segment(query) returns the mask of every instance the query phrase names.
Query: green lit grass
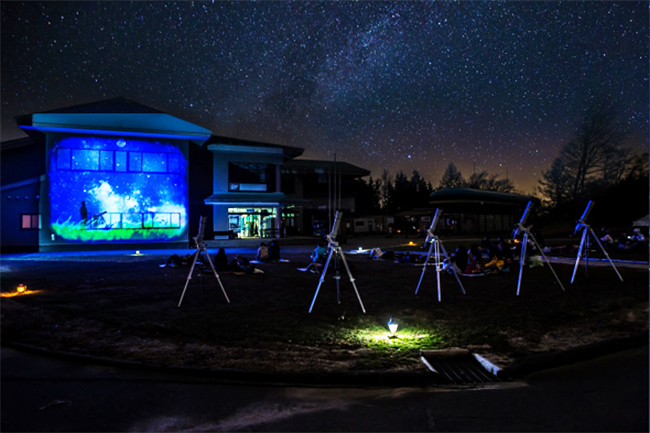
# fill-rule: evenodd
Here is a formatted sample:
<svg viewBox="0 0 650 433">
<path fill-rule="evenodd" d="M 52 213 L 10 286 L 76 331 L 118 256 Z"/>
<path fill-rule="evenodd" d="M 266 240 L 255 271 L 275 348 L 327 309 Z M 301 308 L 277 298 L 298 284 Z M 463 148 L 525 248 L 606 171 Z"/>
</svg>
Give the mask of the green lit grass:
<svg viewBox="0 0 650 433">
<path fill-rule="evenodd" d="M 173 239 L 181 235 L 183 231 L 181 228 L 162 228 L 140 229 L 97 229 L 85 226 L 81 223 L 73 223 L 70 220 L 63 222 L 58 221 L 52 224 L 52 229 L 55 234 L 68 241 L 89 242 L 136 241 L 151 241 L 168 240 Z"/>
</svg>

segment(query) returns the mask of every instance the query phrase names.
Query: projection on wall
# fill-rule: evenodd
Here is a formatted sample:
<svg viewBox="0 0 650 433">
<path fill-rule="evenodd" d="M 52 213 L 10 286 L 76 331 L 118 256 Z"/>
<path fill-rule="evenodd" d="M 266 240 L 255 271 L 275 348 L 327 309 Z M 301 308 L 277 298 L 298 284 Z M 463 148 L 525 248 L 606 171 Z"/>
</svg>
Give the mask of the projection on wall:
<svg viewBox="0 0 650 433">
<path fill-rule="evenodd" d="M 126 138 L 107 138 L 69 137 L 59 140 L 51 149 L 49 155 L 49 178 L 50 224 L 54 235 L 65 241 L 102 243 L 113 242 L 150 242 L 179 240 L 187 228 L 187 160 L 178 147 L 165 142 Z"/>
</svg>

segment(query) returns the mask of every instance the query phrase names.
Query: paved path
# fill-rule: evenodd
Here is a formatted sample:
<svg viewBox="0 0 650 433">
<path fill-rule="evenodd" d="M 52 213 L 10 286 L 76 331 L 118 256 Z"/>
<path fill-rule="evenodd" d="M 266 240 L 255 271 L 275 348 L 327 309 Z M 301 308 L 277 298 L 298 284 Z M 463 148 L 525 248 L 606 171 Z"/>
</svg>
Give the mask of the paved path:
<svg viewBox="0 0 650 433">
<path fill-rule="evenodd" d="M 2 390 L 1 431 L 374 431 L 648 431 L 648 345 L 640 348 L 530 375 L 526 382 L 465 390 L 402 388 L 390 389 L 262 386 L 251 384 L 230 384 L 63 361 L 3 348 L 1 354 Z"/>
</svg>

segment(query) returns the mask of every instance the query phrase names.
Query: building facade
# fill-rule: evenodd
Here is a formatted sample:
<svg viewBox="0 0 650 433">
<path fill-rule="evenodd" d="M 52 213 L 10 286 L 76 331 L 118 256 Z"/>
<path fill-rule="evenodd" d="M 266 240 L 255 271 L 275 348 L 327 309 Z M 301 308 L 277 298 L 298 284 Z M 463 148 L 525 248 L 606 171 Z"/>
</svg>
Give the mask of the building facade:
<svg viewBox="0 0 650 433">
<path fill-rule="evenodd" d="M 216 136 L 210 130 L 124 98 L 115 99 L 21 116 L 15 119 L 29 137 L 1 143 L 0 152 L 2 167 L 2 250 L 133 249 L 148 247 L 165 248 L 188 247 L 190 237 L 198 233 L 199 216 L 209 216 L 205 239 L 275 238 L 290 235 L 319 235 L 331 225 L 329 217 L 337 206 L 345 211 L 354 212 L 354 195 L 349 187 L 355 177 L 369 175 L 369 171 L 341 162 L 295 160 L 304 153 L 302 148 Z M 336 201 L 332 201 L 332 181 L 337 185 Z"/>
<path fill-rule="evenodd" d="M 11 162 L 4 158 L 9 154 L 18 168 L 34 164 L 39 167 L 38 182 L 34 176 L 20 180 L 21 174 L 14 175 L 16 181 L 6 183 L 3 177 L 2 192 L 8 206 L 4 206 L 2 225 L 3 247 L 13 244 L 18 249 L 33 245 L 35 235 L 31 231 L 38 230 L 38 250 L 43 251 L 74 249 L 134 248 L 153 245 L 160 247 L 186 247 L 189 240 L 189 220 L 188 207 L 189 181 L 188 150 L 190 143 L 200 144 L 210 137 L 211 131 L 201 127 L 123 98 L 104 101 L 22 116 L 17 119 L 19 126 L 30 136 L 21 143 L 2 143 L 2 171 L 11 170 Z M 38 197 L 28 212 L 16 204 L 19 196 Z M 28 158 L 33 148 L 43 152 L 40 157 Z M 18 225 L 21 231 L 19 238 L 9 235 Z"/>
</svg>

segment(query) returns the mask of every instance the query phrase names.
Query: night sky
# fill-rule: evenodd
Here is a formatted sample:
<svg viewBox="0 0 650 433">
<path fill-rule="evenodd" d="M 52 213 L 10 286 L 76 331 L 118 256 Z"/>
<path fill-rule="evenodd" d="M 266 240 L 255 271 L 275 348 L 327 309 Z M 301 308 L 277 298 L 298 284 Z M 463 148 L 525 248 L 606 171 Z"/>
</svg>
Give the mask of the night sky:
<svg viewBox="0 0 650 433">
<path fill-rule="evenodd" d="M 639 151 L 648 149 L 648 21 L 648 2 L 282 2 L 2 2 L 2 141 L 25 136 L 15 125 L 14 116 L 122 96 L 211 129 L 214 134 L 304 147 L 306 159 L 340 159 L 368 169 L 376 179 L 386 167 L 393 175 L 399 168 L 409 175 L 414 168 L 436 186 L 448 162 L 454 162 L 467 178 L 474 170 L 509 176 L 518 189 L 529 193 L 575 130 L 584 107 L 593 99 L 608 100 L 615 105 L 630 135 L 626 144 Z"/>
</svg>

